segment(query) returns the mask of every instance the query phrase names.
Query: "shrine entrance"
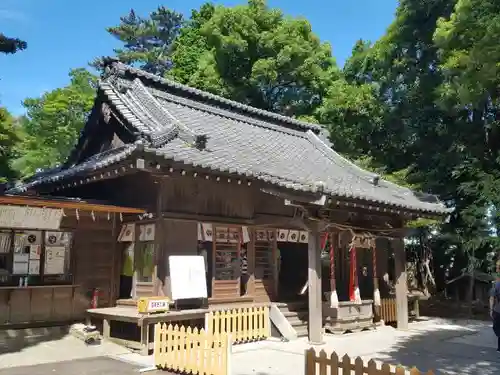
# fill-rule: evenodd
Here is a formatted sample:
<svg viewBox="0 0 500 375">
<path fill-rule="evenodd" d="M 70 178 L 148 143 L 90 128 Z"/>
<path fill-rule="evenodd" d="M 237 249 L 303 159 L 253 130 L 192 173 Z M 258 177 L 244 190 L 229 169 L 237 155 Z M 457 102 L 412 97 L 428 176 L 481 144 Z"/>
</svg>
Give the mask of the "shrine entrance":
<svg viewBox="0 0 500 375">
<path fill-rule="evenodd" d="M 306 298 L 306 293 L 301 294 L 301 290 L 307 282 L 308 274 L 308 243 L 279 242 L 278 247 L 280 252 L 279 281 L 279 297 L 280 301 L 294 301 Z"/>
</svg>

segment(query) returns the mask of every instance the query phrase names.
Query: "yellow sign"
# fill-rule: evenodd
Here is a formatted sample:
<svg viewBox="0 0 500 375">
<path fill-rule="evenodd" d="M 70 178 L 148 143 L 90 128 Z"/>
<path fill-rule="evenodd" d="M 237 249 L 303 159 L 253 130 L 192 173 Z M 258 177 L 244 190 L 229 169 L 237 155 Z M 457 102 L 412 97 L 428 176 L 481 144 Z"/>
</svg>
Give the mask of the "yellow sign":
<svg viewBox="0 0 500 375">
<path fill-rule="evenodd" d="M 142 314 L 154 313 L 167 312 L 169 309 L 169 305 L 171 302 L 168 297 L 144 297 L 139 299 L 137 304 L 138 312 Z"/>
</svg>

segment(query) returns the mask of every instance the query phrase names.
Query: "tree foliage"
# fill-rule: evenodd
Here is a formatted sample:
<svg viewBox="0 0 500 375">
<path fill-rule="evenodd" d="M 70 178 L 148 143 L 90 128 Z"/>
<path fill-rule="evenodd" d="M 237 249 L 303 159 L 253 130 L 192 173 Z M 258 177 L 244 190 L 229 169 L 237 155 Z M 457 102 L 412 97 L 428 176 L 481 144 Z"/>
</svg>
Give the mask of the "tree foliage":
<svg viewBox="0 0 500 375">
<path fill-rule="evenodd" d="M 0 107 L 0 182 L 5 182 L 16 177 L 16 172 L 12 169 L 10 164 L 15 154 L 15 147 L 20 140 L 21 136 L 14 117 L 10 114 L 6 108 Z"/>
<path fill-rule="evenodd" d="M 39 98 L 27 98 L 24 103 L 27 113 L 22 122 L 22 129 L 24 133 L 24 141 L 17 147 L 18 156 L 12 163 L 15 170 L 19 171 L 21 176 L 30 176 L 40 169 L 52 167 L 65 161 L 74 145 L 90 111 L 94 102 L 97 78 L 85 69 L 75 69 L 70 72 L 70 83 L 65 87 L 56 89 L 44 94 Z"/>
<path fill-rule="evenodd" d="M 210 6 L 205 6 L 194 22 L 188 25 L 181 35 L 186 38 L 196 35 L 202 38 L 193 49 L 188 43 L 177 43 L 173 56 L 174 66 L 180 65 L 188 55 L 192 62 L 197 61 L 189 75 L 182 73 L 181 78 L 189 85 L 218 94 L 255 107 L 291 116 L 308 115 L 319 105 L 331 82 L 339 77 L 339 71 L 331 54 L 331 46 L 327 43 L 322 43 L 312 31 L 311 25 L 306 19 L 285 17 L 280 10 L 267 7 L 264 0 L 251 0 L 245 5 L 232 7 L 216 6 L 212 12 Z"/>
<path fill-rule="evenodd" d="M 14 38 L 8 37 L 1 33 L 0 34 L 0 52 L 2 53 L 9 54 L 13 54 L 19 51 L 23 50 L 27 48 L 27 43 L 24 41 L 18 38 Z"/>
<path fill-rule="evenodd" d="M 121 17 L 119 25 L 107 29 L 108 32 L 123 43 L 123 48 L 115 49 L 116 57 L 126 64 L 133 65 L 151 73 L 163 76 L 171 67 L 171 62 L 170 57 L 173 44 L 181 28 L 183 21 L 183 15 L 161 6 L 154 11 L 150 13 L 148 18 L 144 18 L 137 15 L 135 11 L 131 10 L 128 15 Z M 98 59 L 92 64 L 98 67 L 102 59 Z"/>
</svg>

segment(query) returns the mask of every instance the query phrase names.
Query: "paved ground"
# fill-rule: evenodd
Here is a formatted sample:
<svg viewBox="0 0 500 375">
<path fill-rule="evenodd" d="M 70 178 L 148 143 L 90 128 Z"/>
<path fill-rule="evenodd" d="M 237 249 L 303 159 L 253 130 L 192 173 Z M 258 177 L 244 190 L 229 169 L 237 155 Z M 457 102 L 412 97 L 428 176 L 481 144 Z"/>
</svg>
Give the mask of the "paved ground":
<svg viewBox="0 0 500 375">
<path fill-rule="evenodd" d="M 32 330 L 14 330 L 0 331 L 0 370 L 6 368 L 35 365 L 80 359 L 92 358 L 129 353 L 127 349 L 109 342 L 105 342 L 100 345 L 92 346 L 87 346 L 80 340 L 68 334 L 67 331 L 59 332 L 55 329 L 36 329 Z"/>
<path fill-rule="evenodd" d="M 423 371 L 434 370 L 435 374 L 466 375 L 500 375 L 500 356 L 495 350 L 495 338 L 488 323 L 473 321 L 453 321 L 441 319 L 433 319 L 412 324 L 407 332 L 398 331 L 390 327 L 382 327 L 378 330 L 339 336 L 326 335 L 324 345 L 316 347 L 317 351 L 324 350 L 329 354 L 334 351 L 340 356 L 347 354 L 352 358 L 359 356 L 366 361 L 374 359 L 379 363 L 385 362 L 394 365 L 402 365 L 406 367 L 416 367 Z M 304 350 L 311 348 L 306 339 L 286 343 L 275 340 L 233 346 L 232 365 L 232 375 L 280 375 L 301 374 L 304 367 Z M 150 367 L 153 363 L 152 357 L 142 357 L 133 353 L 118 355 L 120 359 L 139 364 L 143 367 Z"/>
<path fill-rule="evenodd" d="M 366 361 L 373 359 L 394 365 L 415 366 L 424 371 L 431 369 L 437 374 L 464 375 L 500 375 L 500 355 L 495 350 L 495 338 L 489 325 L 485 322 L 469 321 L 455 321 L 440 319 L 429 320 L 411 324 L 409 330 L 404 332 L 388 327 L 382 327 L 375 331 L 346 335 L 325 337 L 325 344 L 316 348 L 330 353 L 334 350 L 340 357 L 346 353 L 353 358 L 359 356 Z M 65 336 L 51 341 L 40 341 L 15 350 L 0 352 L 0 375 L 44 375 L 48 374 L 61 375 L 126 375 L 137 374 L 139 368 L 151 367 L 153 363 L 152 357 L 143 357 L 111 343 L 104 343 L 100 346 L 88 347 L 78 340 L 70 336 Z M 232 375 L 280 375 L 301 374 L 304 367 L 304 351 L 310 347 L 306 339 L 286 343 L 276 340 L 233 346 L 232 365 Z M 37 367 L 19 367 L 37 364 Z"/>
<path fill-rule="evenodd" d="M 139 367 L 130 364 L 105 357 L 96 357 L 98 358 L 83 359 L 30 366 L 14 367 L 0 370 L 0 375 L 82 375 L 139 375 Z"/>
</svg>

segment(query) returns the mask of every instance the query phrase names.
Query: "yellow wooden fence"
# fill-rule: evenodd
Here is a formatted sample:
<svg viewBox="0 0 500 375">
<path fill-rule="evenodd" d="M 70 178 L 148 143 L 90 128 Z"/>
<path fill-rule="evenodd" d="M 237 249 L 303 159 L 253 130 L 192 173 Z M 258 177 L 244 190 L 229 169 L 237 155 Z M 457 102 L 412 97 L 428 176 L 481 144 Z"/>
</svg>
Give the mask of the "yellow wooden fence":
<svg viewBox="0 0 500 375">
<path fill-rule="evenodd" d="M 227 334 L 223 333 L 216 335 L 195 328 L 180 326 L 174 326 L 163 323 L 158 323 L 155 325 L 154 348 L 154 355 L 155 367 L 171 371 L 193 374 L 214 375 L 230 375 L 231 345 Z"/>
<path fill-rule="evenodd" d="M 228 310 L 214 311 L 207 313 L 205 317 L 205 330 L 210 333 L 216 334 L 225 333 L 229 334 L 232 343 L 240 343 L 259 340 L 264 340 L 271 336 L 270 329 L 269 306 L 262 306 L 260 307 L 242 307 L 235 309 Z"/>
<path fill-rule="evenodd" d="M 402 367 L 391 368 L 389 364 L 382 364 L 380 369 L 374 360 L 370 360 L 365 367 L 364 361 L 358 356 L 353 362 L 347 354 L 340 359 L 334 351 L 329 357 L 326 352 L 322 349 L 317 356 L 315 349 L 311 348 L 305 352 L 305 371 L 304 375 L 308 375 L 345 374 L 352 374 L 353 370 L 355 375 L 405 375 L 408 371 Z M 426 373 L 422 372 L 415 368 L 409 370 L 409 375 L 433 375 L 432 370 Z"/>
<path fill-rule="evenodd" d="M 386 324 L 393 323 L 397 322 L 397 310 L 396 299 L 394 298 L 385 298 L 381 300 L 380 313 L 380 317 Z"/>
</svg>

